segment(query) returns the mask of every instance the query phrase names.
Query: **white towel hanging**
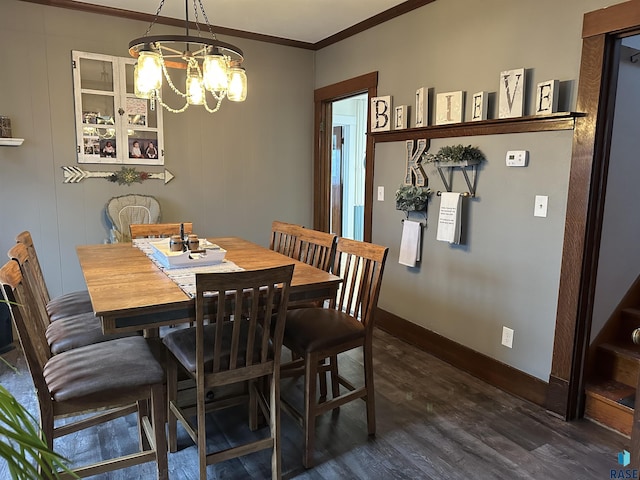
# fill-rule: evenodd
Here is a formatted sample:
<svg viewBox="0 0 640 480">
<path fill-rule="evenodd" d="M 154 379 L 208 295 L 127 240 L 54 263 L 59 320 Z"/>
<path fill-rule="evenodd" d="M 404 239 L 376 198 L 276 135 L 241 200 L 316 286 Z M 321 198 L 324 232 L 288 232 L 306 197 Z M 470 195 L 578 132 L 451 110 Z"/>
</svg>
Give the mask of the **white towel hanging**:
<svg viewBox="0 0 640 480">
<path fill-rule="evenodd" d="M 462 208 L 461 195 L 459 192 L 443 192 L 441 195 L 441 200 L 439 214 L 437 234 L 437 240 L 457 244 L 460 242 L 461 232 L 461 212 Z"/>
<path fill-rule="evenodd" d="M 417 261 L 420 261 L 420 251 L 422 227 L 421 223 L 409 220 L 404 220 L 400 250 L 399 263 L 411 267 L 415 267 Z"/>
</svg>

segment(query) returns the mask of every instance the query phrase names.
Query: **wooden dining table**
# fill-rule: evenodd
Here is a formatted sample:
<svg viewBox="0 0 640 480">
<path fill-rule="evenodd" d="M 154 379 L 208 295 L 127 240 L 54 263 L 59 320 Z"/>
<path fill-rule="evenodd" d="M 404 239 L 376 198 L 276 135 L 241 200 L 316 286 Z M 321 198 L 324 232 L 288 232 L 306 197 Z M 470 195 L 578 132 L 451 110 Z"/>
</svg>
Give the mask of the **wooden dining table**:
<svg viewBox="0 0 640 480">
<path fill-rule="evenodd" d="M 95 315 L 101 317 L 104 333 L 113 333 L 145 330 L 152 333 L 157 327 L 190 321 L 195 317 L 195 301 L 185 292 L 141 250 L 131 243 L 118 243 L 114 244 L 86 245 L 77 246 L 76 250 L 92 303 Z M 238 237 L 220 237 L 207 239 L 227 251 L 225 258 L 245 270 L 254 270 L 291 264 L 295 265 L 290 291 L 289 306 L 334 298 L 342 278 Z"/>
</svg>

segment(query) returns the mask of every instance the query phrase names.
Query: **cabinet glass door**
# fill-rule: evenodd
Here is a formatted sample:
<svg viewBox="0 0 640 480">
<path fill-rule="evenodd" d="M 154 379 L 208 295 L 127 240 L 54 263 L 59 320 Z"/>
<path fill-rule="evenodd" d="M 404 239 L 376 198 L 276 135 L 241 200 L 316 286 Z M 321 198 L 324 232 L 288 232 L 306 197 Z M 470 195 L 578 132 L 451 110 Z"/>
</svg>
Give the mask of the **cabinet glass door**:
<svg viewBox="0 0 640 480">
<path fill-rule="evenodd" d="M 87 163 L 164 165 L 162 134 L 162 111 L 157 109 L 151 110 L 150 100 L 135 98 L 133 86 L 133 70 L 135 63 L 134 59 L 73 51 L 74 69 L 74 92 L 76 109 L 77 143 L 78 163 Z"/>
<path fill-rule="evenodd" d="M 163 147 L 159 133 L 162 129 L 162 117 L 157 108 L 151 109 L 151 100 L 134 97 L 134 60 L 129 60 L 124 64 L 125 78 L 125 109 L 126 139 L 129 162 L 143 164 L 163 164 Z"/>
</svg>

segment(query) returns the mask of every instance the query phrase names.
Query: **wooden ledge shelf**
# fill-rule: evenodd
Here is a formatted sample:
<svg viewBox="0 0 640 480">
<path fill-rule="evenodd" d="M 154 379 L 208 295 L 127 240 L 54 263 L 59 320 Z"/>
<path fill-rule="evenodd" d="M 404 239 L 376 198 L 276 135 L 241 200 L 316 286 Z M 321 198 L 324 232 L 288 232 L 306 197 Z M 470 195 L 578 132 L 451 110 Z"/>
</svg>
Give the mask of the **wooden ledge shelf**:
<svg viewBox="0 0 640 480">
<path fill-rule="evenodd" d="M 569 112 L 561 112 L 548 115 L 539 115 L 502 119 L 492 119 L 480 121 L 441 125 L 433 125 L 425 127 L 370 133 L 375 142 L 392 142 L 409 140 L 458 137 L 515 133 L 520 133 L 565 130 L 572 130 L 575 126 L 575 118 L 585 116 L 585 113 Z"/>
</svg>

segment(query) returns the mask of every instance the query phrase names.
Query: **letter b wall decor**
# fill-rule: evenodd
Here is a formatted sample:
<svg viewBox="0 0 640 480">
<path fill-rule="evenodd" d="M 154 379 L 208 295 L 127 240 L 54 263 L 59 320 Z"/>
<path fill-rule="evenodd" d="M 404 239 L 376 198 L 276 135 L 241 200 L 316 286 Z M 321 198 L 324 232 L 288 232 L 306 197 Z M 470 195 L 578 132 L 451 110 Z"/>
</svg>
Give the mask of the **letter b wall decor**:
<svg viewBox="0 0 640 480">
<path fill-rule="evenodd" d="M 392 104 L 392 96 L 383 96 L 381 97 L 373 97 L 371 100 L 371 132 L 375 132 L 390 131 L 393 117 Z"/>
</svg>

